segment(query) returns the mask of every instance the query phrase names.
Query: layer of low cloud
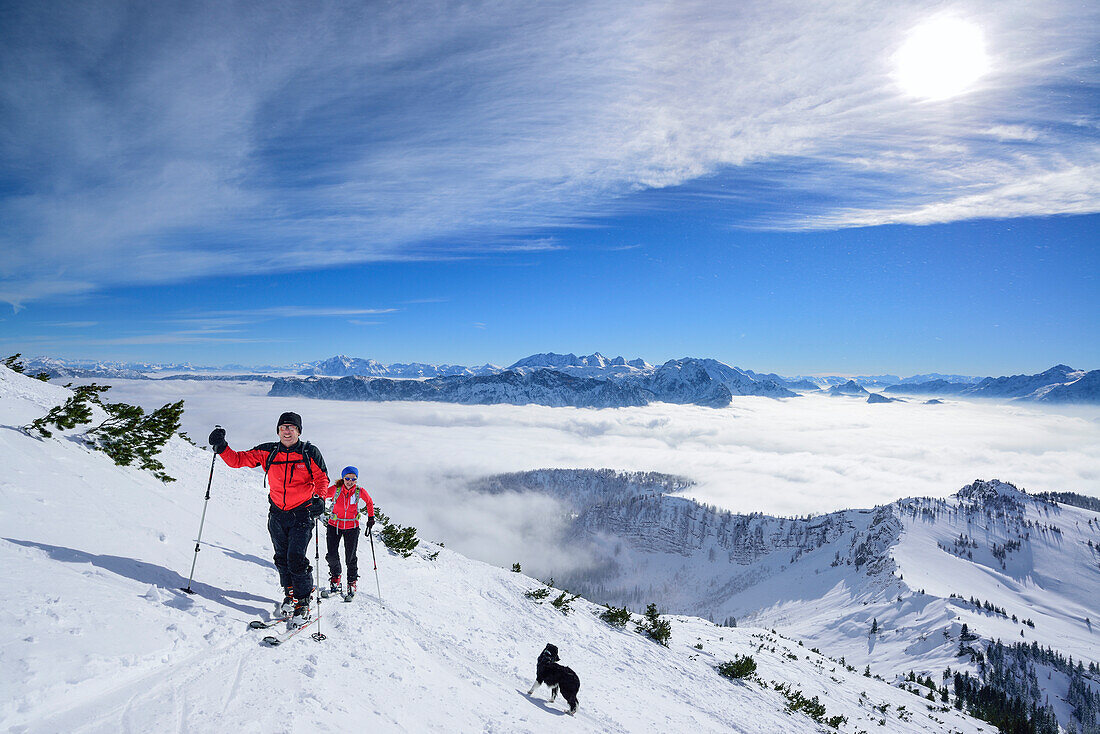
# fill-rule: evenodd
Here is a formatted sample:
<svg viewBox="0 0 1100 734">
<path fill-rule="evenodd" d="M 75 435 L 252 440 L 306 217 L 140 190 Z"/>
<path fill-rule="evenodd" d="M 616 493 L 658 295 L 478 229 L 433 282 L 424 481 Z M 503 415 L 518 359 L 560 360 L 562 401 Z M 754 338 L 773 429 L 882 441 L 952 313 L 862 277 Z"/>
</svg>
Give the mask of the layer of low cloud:
<svg viewBox="0 0 1100 734">
<path fill-rule="evenodd" d="M 16 304 L 123 283 L 155 283 L 231 272 L 288 271 L 381 260 L 434 259 L 555 248 L 553 241 L 525 234 L 550 225 L 571 226 L 622 207 L 632 192 L 729 178 L 744 206 L 730 224 L 767 228 L 825 228 L 1098 211 L 1100 171 L 1093 53 L 1100 21 L 1095 3 L 1011 1 L 961 4 L 954 12 L 982 27 L 994 69 L 972 93 L 954 100 L 920 104 L 894 87 L 889 59 L 911 28 L 944 9 L 936 2 L 743 3 L 733 7 L 700 1 L 671 4 L 660 2 L 533 4 L 436 3 L 283 5 L 241 3 L 21 5 L 6 14 L 0 36 L 0 160 L 5 170 L 0 299 Z"/>
<path fill-rule="evenodd" d="M 303 415 L 306 438 L 321 448 L 331 469 L 354 464 L 377 502 L 400 523 L 416 525 L 424 537 L 501 565 L 519 561 L 542 572 L 585 564 L 585 559 L 558 545 L 562 508 L 544 497 L 489 497 L 469 491 L 469 481 L 497 473 L 545 468 L 605 468 L 659 472 L 687 476 L 698 483 L 687 495 L 730 510 L 791 516 L 878 505 L 909 496 L 945 497 L 977 478 L 999 478 L 1031 491 L 1074 491 L 1100 497 L 1100 412 L 1093 408 L 1051 410 L 994 402 L 904 403 L 871 406 L 857 399 L 814 397 L 777 401 L 761 398 L 736 398 L 731 408 L 719 410 L 662 404 L 619 410 L 584 410 L 530 406 L 463 406 L 421 403 L 367 403 L 268 398 L 265 385 L 118 381 L 109 396 L 153 407 L 182 398 L 185 402 L 184 429 L 201 442 L 215 422 L 226 427 L 231 446 L 243 449 L 274 438 L 274 420 L 284 409 Z"/>
</svg>

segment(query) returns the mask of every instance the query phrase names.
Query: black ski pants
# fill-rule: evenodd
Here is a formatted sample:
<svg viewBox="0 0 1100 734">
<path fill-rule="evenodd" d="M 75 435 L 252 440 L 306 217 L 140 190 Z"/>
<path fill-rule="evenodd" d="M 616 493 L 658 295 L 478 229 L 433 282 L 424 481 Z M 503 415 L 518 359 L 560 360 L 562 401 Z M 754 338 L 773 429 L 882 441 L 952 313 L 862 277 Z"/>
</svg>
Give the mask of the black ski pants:
<svg viewBox="0 0 1100 734">
<path fill-rule="evenodd" d="M 283 510 L 270 503 L 268 522 L 268 528 L 274 548 L 274 563 L 278 571 L 282 588 L 293 587 L 296 599 L 307 599 L 313 590 L 312 568 L 307 555 L 307 548 L 315 525 L 309 515 L 309 501 L 299 506 L 290 510 Z"/>
<path fill-rule="evenodd" d="M 356 526 L 348 529 L 337 530 L 332 524 L 327 524 L 327 551 L 326 558 L 330 572 L 330 578 L 340 577 L 342 572 L 339 554 L 339 545 L 342 537 L 344 544 L 345 556 L 348 569 L 348 583 L 355 582 L 358 578 L 357 555 L 357 548 L 360 528 Z"/>
</svg>

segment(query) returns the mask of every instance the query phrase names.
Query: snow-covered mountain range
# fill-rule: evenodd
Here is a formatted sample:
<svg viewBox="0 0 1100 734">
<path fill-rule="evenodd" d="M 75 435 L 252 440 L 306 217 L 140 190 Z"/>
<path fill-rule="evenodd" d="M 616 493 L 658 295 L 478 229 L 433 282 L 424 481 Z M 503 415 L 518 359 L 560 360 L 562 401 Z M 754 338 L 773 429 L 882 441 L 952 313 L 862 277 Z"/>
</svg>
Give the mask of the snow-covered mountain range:
<svg viewBox="0 0 1100 734">
<path fill-rule="evenodd" d="M 475 485 L 483 493 L 532 492 L 555 497 L 571 521 L 563 543 L 587 550 L 593 564 L 588 570 L 557 574 L 558 582 L 597 601 L 635 606 L 660 598 L 671 611 L 774 629 L 890 679 L 913 670 L 937 675 L 947 668 L 988 676 L 1009 675 L 989 662 L 998 640 L 1008 647 L 1023 642 L 1028 650 L 1007 653 L 1016 678 L 1005 686 L 1018 694 L 1035 677 L 1038 681 L 1028 700 L 1049 706 L 1063 725 L 1090 732 L 1100 727 L 1100 628 L 1100 529 L 1100 512 L 1032 496 L 1002 481 L 975 481 L 947 499 L 911 498 L 880 507 L 802 518 L 738 515 L 698 504 L 680 495 L 690 492 L 691 480 L 666 475 L 583 470 L 546 470 L 490 477 Z"/>
<path fill-rule="evenodd" d="M 340 354 L 329 359 L 314 363 L 298 370 L 298 374 L 312 376 L 369 376 L 408 379 L 415 379 L 461 375 L 468 376 L 497 374 L 502 371 L 500 367 L 489 364 L 473 367 L 457 365 L 438 365 L 423 363 L 397 363 L 386 365 L 372 359 L 352 358 Z"/>
<path fill-rule="evenodd" d="M 904 377 L 889 375 L 788 377 L 742 369 L 711 359 L 686 358 L 653 365 L 642 359 L 608 358 L 599 352 L 583 355 L 543 352 L 517 361 L 504 368 L 491 364 L 472 366 L 415 362 L 390 364 L 338 354 L 326 360 L 286 365 L 243 366 L 235 364 L 215 367 L 186 364 L 139 362 L 101 362 L 40 357 L 25 361 L 27 373 L 43 372 L 54 377 L 105 377 L 115 379 L 223 380 L 234 374 L 249 375 L 251 380 L 274 380 L 276 375 L 385 377 L 391 380 L 429 380 L 433 377 L 485 377 L 511 372 L 524 376 L 548 370 L 586 379 L 629 382 L 667 402 L 724 406 L 725 392 L 718 385 L 725 386 L 731 396 L 748 395 L 787 397 L 823 389 L 832 394 L 867 395 L 867 388 L 895 394 L 912 395 L 1010 398 L 1051 403 L 1100 403 L 1100 370 L 1085 372 L 1060 364 L 1040 374 L 987 377 L 933 373 Z M 349 387 L 325 388 L 333 397 Z M 453 386 L 444 391 L 428 390 L 425 394 L 451 394 Z M 382 393 L 401 393 L 393 388 L 378 387 Z M 472 398 L 461 397 L 454 402 L 470 402 Z M 685 372 L 706 372 L 706 377 Z M 572 405 L 571 398 L 564 398 L 564 405 Z M 496 402 L 509 402 L 504 394 Z"/>
<path fill-rule="evenodd" d="M 697 617 L 670 616 L 671 638 L 667 648 L 627 627 L 615 628 L 597 617 L 601 607 L 583 599 L 573 600 L 569 613 L 526 596 L 544 585 L 520 573 L 479 563 L 425 539 L 408 559 L 377 547 L 378 587 L 369 571 L 353 604 L 324 603 L 318 628 L 328 639 L 318 642 L 303 634 L 280 648 L 265 648 L 247 622 L 268 616 L 278 597 L 266 529 L 266 495 L 259 470 L 229 470 L 183 438 L 172 438 L 159 456 L 174 483 L 164 484 L 138 468 L 118 466 L 79 441 L 79 427 L 39 440 L 20 428 L 66 400 L 72 391 L 0 368 L 0 452 L 6 459 L 0 481 L 0 578 L 11 593 L 0 633 L 0 663 L 7 674 L 0 706 L 0 730 L 18 732 L 188 731 L 193 732 L 345 731 L 408 732 L 820 732 L 829 720 L 841 731 L 993 733 L 994 727 L 971 718 L 946 701 L 927 701 L 919 684 L 889 684 L 767 628 L 719 626 Z M 580 711 L 567 719 L 560 701 L 547 704 L 545 690 L 529 697 L 537 654 L 550 641 L 581 678 Z M 755 675 L 736 682 L 718 675 L 717 665 L 747 655 L 758 665 Z M 194 563 L 193 596 L 181 592 Z M 193 552 L 200 524 L 202 553 Z"/>
<path fill-rule="evenodd" d="M 941 379 L 920 383 L 896 385 L 885 388 L 884 392 L 894 394 L 992 398 L 1058 403 L 1100 403 L 1100 370 L 1082 371 L 1060 364 L 1041 373 L 1033 375 L 1018 375 L 996 378 L 988 377 L 974 384 L 949 383 Z"/>
<path fill-rule="evenodd" d="M 196 365 L 189 363 L 161 363 L 145 361 L 134 362 L 94 360 L 66 359 L 44 356 L 40 356 L 23 360 L 27 373 L 44 373 L 59 379 L 69 377 L 84 378 L 107 377 L 130 379 L 143 379 L 189 375 L 197 377 L 211 376 L 217 374 L 245 374 L 284 373 L 295 374 L 306 365 L 252 365 L 228 364 L 215 367 Z"/>
<path fill-rule="evenodd" d="M 360 377 L 295 379 L 283 378 L 275 380 L 268 394 L 279 397 L 293 396 L 325 399 L 377 401 L 405 400 L 430 401 L 477 405 L 498 404 L 563 406 L 601 408 L 647 405 L 649 398 L 640 388 L 614 381 L 577 377 L 551 370 L 540 370 L 525 374 L 508 371 L 499 374 L 470 377 L 439 377 L 420 381 Z"/>
<path fill-rule="evenodd" d="M 795 393 L 769 380 L 754 380 L 741 371 L 714 360 L 671 360 L 658 368 L 611 374 L 602 378 L 586 377 L 549 368 L 512 370 L 490 375 L 445 377 L 414 381 L 362 377 L 294 379 L 280 377 L 273 384 L 269 395 L 283 397 L 292 396 L 344 400 L 386 401 L 391 400 L 422 400 L 477 405 L 496 404 L 564 406 L 602 408 L 641 406 L 653 401 L 720 407 L 729 406 L 733 395 L 753 395 L 773 397 L 798 397 Z"/>
<path fill-rule="evenodd" d="M 579 356 L 572 354 L 541 353 L 518 360 L 506 369 L 523 373 L 544 369 L 556 370 L 579 376 L 592 377 L 603 377 L 644 374 L 653 371 L 654 367 L 642 359 L 627 360 L 623 357 L 608 358 L 597 352 L 591 355 Z"/>
</svg>

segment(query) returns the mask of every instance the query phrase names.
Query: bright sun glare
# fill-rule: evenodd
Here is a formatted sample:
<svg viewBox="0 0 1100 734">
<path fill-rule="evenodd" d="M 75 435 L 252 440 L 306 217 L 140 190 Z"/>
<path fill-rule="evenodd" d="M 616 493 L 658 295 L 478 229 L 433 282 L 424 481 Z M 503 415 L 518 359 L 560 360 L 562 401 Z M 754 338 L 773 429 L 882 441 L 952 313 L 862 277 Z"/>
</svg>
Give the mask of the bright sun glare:
<svg viewBox="0 0 1100 734">
<path fill-rule="evenodd" d="M 981 29 L 974 24 L 957 18 L 941 17 L 926 22 L 914 28 L 894 57 L 895 77 L 903 91 L 908 95 L 930 100 L 944 99 L 961 94 L 989 70 L 989 62 Z"/>
</svg>

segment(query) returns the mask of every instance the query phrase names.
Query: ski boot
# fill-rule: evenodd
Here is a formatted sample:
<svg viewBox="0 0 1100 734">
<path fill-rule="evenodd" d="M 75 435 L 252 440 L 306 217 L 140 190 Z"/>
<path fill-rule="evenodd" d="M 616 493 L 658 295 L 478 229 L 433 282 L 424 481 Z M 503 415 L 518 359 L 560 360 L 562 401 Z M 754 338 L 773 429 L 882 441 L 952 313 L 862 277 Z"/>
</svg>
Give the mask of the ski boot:
<svg viewBox="0 0 1100 734">
<path fill-rule="evenodd" d="M 356 592 L 357 581 L 348 581 L 348 587 L 346 595 L 344 597 L 344 602 L 350 602 L 353 598 Z"/>
<path fill-rule="evenodd" d="M 330 587 L 321 591 L 321 598 L 328 598 L 334 595 L 342 595 L 341 582 L 341 576 L 330 577 Z"/>
<path fill-rule="evenodd" d="M 289 618 L 293 614 L 295 602 L 294 603 L 293 588 L 291 587 L 285 587 L 284 592 L 284 598 L 277 612 L 285 618 Z"/>
<path fill-rule="evenodd" d="M 310 603 L 310 597 L 300 600 L 296 599 L 294 607 L 293 614 L 288 621 L 288 629 L 292 629 L 304 625 L 309 621 L 311 616 Z"/>
</svg>

